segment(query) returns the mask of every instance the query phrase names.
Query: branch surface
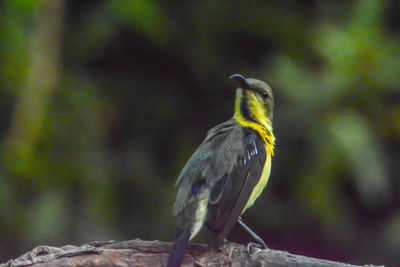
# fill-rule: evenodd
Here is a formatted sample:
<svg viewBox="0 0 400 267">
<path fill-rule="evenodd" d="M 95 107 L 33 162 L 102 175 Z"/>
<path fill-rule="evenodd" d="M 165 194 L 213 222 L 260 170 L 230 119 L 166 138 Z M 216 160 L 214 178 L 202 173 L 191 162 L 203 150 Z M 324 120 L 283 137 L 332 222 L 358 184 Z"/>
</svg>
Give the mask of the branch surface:
<svg viewBox="0 0 400 267">
<path fill-rule="evenodd" d="M 138 239 L 120 242 L 110 241 L 101 243 L 95 242 L 78 246 L 67 245 L 60 248 L 48 246 L 39 246 L 28 252 L 16 259 L 10 260 L 6 263 L 0 265 L 0 267 L 23 266 L 32 266 L 36 267 L 53 266 L 128 266 L 165 266 L 172 244 L 167 242 L 157 241 L 145 241 Z M 252 248 L 249 255 L 245 246 L 229 242 L 216 251 L 211 250 L 208 246 L 200 244 L 189 244 L 182 266 L 289 266 L 342 267 L 352 267 L 359 266 L 344 263 L 336 262 L 291 254 L 287 252 L 269 249 L 264 249 Z M 374 265 L 363 265 L 372 267 Z"/>
</svg>

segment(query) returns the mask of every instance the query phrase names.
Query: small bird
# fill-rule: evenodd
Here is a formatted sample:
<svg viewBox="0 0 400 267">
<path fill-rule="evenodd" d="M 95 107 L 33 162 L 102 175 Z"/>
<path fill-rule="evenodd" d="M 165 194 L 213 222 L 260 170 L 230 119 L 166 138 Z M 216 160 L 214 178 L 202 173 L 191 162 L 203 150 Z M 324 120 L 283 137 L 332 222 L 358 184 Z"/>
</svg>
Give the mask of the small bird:
<svg viewBox="0 0 400 267">
<path fill-rule="evenodd" d="M 275 139 L 272 126 L 274 100 L 271 88 L 265 82 L 251 78 L 245 78 L 238 73 L 228 78 L 238 81 L 239 86 L 236 91 L 235 109 L 233 118 L 211 129 L 202 143 L 188 161 L 178 177 L 176 184 L 178 191 L 172 214 L 176 215 L 176 225 L 173 248 L 170 253 L 167 266 L 172 267 L 180 266 L 184 257 L 188 242 L 196 236 L 204 224 L 212 232 L 214 249 L 220 247 L 223 243 L 237 221 L 259 244 L 266 248 L 265 242 L 245 225 L 240 216 L 252 205 L 262 192 L 270 176 L 271 160 L 274 154 Z"/>
</svg>

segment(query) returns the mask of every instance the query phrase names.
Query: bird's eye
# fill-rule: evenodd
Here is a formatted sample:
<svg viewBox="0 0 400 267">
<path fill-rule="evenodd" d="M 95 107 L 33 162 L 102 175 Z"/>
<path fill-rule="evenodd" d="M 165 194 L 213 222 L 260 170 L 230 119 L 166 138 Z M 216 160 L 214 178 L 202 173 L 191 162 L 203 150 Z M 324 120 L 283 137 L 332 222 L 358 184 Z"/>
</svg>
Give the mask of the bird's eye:
<svg viewBox="0 0 400 267">
<path fill-rule="evenodd" d="M 268 92 L 263 92 L 262 95 L 263 99 L 267 99 L 269 96 Z"/>
</svg>

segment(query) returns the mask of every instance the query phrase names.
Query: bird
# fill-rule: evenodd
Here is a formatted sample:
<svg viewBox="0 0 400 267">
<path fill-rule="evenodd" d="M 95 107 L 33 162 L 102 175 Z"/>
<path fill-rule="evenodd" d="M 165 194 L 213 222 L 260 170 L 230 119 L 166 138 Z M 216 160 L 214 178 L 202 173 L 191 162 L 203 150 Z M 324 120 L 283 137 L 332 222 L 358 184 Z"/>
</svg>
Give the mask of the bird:
<svg viewBox="0 0 400 267">
<path fill-rule="evenodd" d="M 263 81 L 252 78 L 246 78 L 239 73 L 228 77 L 237 82 L 236 94 L 233 117 L 209 130 L 206 137 L 184 166 L 176 182 L 176 186 L 178 190 L 173 210 L 176 221 L 174 241 L 167 263 L 167 267 L 179 267 L 183 260 L 189 240 L 193 239 L 204 225 L 212 232 L 212 247 L 217 248 L 224 244 L 229 233 L 237 222 L 260 244 L 266 249 L 264 241 L 259 237 L 242 221 L 241 216 L 255 201 L 261 194 L 269 179 L 271 168 L 271 159 L 274 155 L 275 140 L 272 124 L 274 104 L 274 99 L 271 87 Z"/>
</svg>

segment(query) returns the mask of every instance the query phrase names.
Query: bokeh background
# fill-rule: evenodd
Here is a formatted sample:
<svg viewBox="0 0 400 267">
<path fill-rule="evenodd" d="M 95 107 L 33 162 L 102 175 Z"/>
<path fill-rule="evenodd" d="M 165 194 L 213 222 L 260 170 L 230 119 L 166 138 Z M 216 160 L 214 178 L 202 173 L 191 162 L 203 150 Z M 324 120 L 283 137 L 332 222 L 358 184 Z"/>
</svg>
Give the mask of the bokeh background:
<svg viewBox="0 0 400 267">
<path fill-rule="evenodd" d="M 12 0 L 0 2 L 0 263 L 40 245 L 80 244 L 96 240 L 156 239 L 171 241 L 174 221 L 171 212 L 176 192 L 174 182 L 186 161 L 203 139 L 208 129 L 230 118 L 233 114 L 234 86 L 226 77 L 236 73 L 265 80 L 273 87 L 276 100 L 274 126 L 277 142 L 270 183 L 264 194 L 243 218 L 273 248 L 310 256 L 359 264 L 383 264 L 400 267 L 400 14 L 400 1 L 157 1 L 76 1 Z M 246 243 L 249 237 L 237 226 L 231 236 L 231 240 Z M 204 233 L 195 241 L 204 242 Z"/>
</svg>

